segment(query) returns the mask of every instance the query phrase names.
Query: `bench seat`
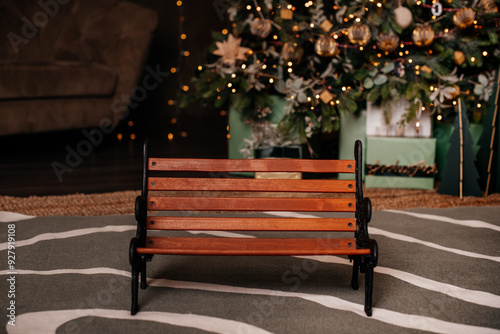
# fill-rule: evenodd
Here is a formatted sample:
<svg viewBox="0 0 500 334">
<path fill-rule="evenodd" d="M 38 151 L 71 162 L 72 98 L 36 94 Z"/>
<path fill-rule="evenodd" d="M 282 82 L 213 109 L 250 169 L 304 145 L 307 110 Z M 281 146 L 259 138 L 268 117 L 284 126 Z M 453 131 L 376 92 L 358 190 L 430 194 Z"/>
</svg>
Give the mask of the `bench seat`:
<svg viewBox="0 0 500 334">
<path fill-rule="evenodd" d="M 297 255 L 370 255 L 370 249 L 356 249 L 356 240 L 353 238 L 338 238 L 334 239 L 320 238 L 222 238 L 200 237 L 146 237 L 146 247 L 141 247 L 137 248 L 137 253 L 142 254 L 160 254 L 183 255 L 288 255 L 292 254 Z"/>
</svg>

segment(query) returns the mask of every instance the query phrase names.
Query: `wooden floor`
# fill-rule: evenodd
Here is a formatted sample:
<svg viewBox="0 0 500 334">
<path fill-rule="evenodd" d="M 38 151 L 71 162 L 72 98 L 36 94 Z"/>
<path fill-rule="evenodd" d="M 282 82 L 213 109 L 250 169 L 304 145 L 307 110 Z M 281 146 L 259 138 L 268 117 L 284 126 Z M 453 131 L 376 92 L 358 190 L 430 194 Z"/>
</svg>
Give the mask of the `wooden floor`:
<svg viewBox="0 0 500 334">
<path fill-rule="evenodd" d="M 98 193 L 140 189 L 141 182 L 142 154 L 143 138 L 123 140 L 119 141 L 114 135 L 109 135 L 96 145 L 90 143 L 80 130 L 30 135 L 0 137 L 0 195 L 19 196 L 27 196 L 60 195 L 80 193 Z M 227 142 L 224 134 L 213 136 L 204 134 L 199 137 L 193 136 L 175 139 L 150 140 L 151 155 L 169 157 L 190 157 L 223 158 L 227 157 Z"/>
</svg>

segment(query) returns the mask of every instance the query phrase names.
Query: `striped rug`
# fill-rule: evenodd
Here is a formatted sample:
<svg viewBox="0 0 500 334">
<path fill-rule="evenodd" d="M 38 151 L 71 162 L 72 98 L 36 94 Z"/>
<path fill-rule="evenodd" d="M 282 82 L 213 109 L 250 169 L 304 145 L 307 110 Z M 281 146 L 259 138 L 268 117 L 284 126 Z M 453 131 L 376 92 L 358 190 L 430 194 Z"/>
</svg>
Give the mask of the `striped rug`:
<svg viewBox="0 0 500 334">
<path fill-rule="evenodd" d="M 359 291 L 350 289 L 351 266 L 346 258 L 333 256 L 263 257 L 156 256 L 148 267 L 148 289 L 139 291 L 140 312 L 134 316 L 130 316 L 130 267 L 128 261 L 128 243 L 136 231 L 133 215 L 82 217 L 34 217 L 5 212 L 0 212 L 0 269 L 1 331 L 11 333 L 338 333 L 500 333 L 500 207 L 466 207 L 443 209 L 419 209 L 375 211 L 369 228 L 372 236 L 379 244 L 380 255 L 374 278 L 373 317 L 366 317 L 363 311 L 364 292 L 361 275 Z M 237 232 L 244 237 L 259 237 L 259 232 Z M 293 213 L 267 213 L 289 216 Z"/>
</svg>

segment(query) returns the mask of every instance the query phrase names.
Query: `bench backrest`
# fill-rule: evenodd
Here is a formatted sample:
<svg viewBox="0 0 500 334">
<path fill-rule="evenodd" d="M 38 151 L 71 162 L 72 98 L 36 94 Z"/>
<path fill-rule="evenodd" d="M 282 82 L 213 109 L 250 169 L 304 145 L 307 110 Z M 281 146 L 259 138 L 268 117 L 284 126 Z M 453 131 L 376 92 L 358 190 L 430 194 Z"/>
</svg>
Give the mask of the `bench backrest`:
<svg viewBox="0 0 500 334">
<path fill-rule="evenodd" d="M 162 230 L 233 230 L 288 231 L 356 231 L 359 224 L 359 216 L 357 211 L 363 198 L 361 182 L 361 144 L 357 142 L 355 146 L 355 160 L 283 159 L 210 159 L 148 158 L 147 144 L 144 149 L 144 180 L 141 198 L 146 203 L 136 203 L 137 220 L 144 223 L 138 234 L 145 234 L 147 229 Z M 227 212 L 244 211 L 260 212 L 271 211 L 315 212 L 353 212 L 352 218 L 302 218 L 256 217 L 250 218 L 232 217 L 227 213 L 223 216 L 211 217 L 189 216 L 185 211 L 223 211 Z M 291 172 L 314 173 L 348 173 L 355 174 L 355 180 L 317 179 L 270 179 L 228 178 L 229 172 Z M 159 211 L 182 211 L 172 219 L 172 214 L 158 215 Z M 286 193 L 294 193 L 293 197 L 287 196 Z M 199 177 L 200 171 L 207 175 Z"/>
</svg>

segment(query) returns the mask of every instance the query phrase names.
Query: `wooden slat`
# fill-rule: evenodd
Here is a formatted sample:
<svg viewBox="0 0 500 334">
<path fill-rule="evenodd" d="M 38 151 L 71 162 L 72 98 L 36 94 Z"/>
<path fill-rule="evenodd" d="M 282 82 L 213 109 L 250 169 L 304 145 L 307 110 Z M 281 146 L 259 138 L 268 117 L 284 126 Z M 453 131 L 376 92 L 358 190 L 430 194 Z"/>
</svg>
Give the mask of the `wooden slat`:
<svg viewBox="0 0 500 334">
<path fill-rule="evenodd" d="M 180 178 L 150 177 L 148 180 L 148 190 L 173 190 L 177 191 L 184 190 L 213 191 L 235 191 L 270 192 L 313 192 L 324 193 L 328 192 L 337 193 L 355 193 L 356 189 L 356 182 L 353 180 L 300 180 L 290 179 L 286 180 L 280 179 L 241 179 L 219 178 Z"/>
<path fill-rule="evenodd" d="M 307 159 L 202 159 L 166 158 L 149 158 L 148 163 L 149 170 L 162 171 L 187 171 L 210 172 L 300 172 L 323 173 L 355 173 L 355 160 L 329 160 Z"/>
<path fill-rule="evenodd" d="M 356 207 L 354 198 L 277 198 L 253 197 L 249 198 L 239 197 L 149 197 L 147 201 L 147 209 L 158 211 L 164 210 L 201 211 L 295 211 L 318 212 L 354 212 Z"/>
<path fill-rule="evenodd" d="M 342 231 L 348 231 L 352 232 L 356 231 L 356 218 L 281 218 L 249 217 L 181 217 L 151 216 L 147 218 L 147 228 L 153 230 L 221 230 L 244 231 Z"/>
<path fill-rule="evenodd" d="M 146 237 L 146 247 L 137 248 L 137 253 L 142 254 L 201 255 L 363 255 L 371 254 L 369 249 L 356 249 L 356 242 L 354 238 L 325 239 L 275 239 L 253 238 L 213 238 L 183 237 Z"/>
</svg>

